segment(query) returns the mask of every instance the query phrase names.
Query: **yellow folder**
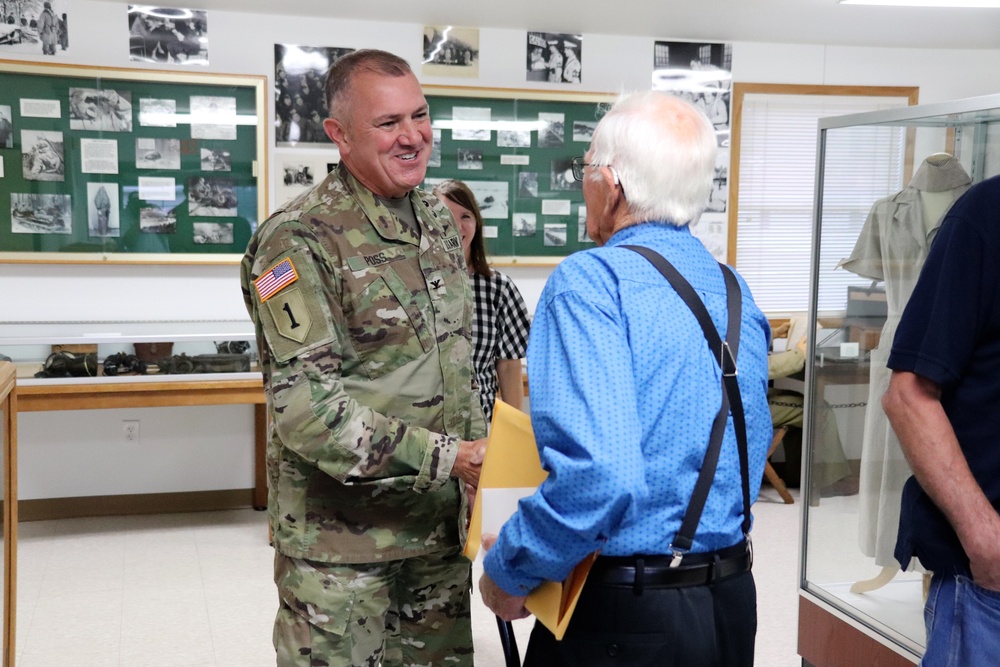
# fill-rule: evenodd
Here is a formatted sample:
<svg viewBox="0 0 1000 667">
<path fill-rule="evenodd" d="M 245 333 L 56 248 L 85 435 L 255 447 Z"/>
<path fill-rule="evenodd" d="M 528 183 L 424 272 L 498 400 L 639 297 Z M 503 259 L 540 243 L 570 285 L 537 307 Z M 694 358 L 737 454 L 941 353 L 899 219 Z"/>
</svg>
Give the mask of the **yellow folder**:
<svg viewBox="0 0 1000 667">
<path fill-rule="evenodd" d="M 464 553 L 471 561 L 476 558 L 481 545 L 484 491 L 491 489 L 535 489 L 548 475 L 542 468 L 529 416 L 501 401 L 497 401 L 470 524 L 468 538 Z M 564 582 L 544 582 L 527 596 L 525 607 L 552 632 L 558 641 L 563 637 L 589 572 L 596 556 L 596 551 L 578 564 Z"/>
</svg>

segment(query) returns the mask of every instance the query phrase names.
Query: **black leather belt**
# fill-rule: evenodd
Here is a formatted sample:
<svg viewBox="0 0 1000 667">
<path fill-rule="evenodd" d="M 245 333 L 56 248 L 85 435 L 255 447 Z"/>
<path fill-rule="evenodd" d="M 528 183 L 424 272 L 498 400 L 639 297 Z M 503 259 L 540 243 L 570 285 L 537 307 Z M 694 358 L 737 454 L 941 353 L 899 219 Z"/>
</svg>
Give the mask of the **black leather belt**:
<svg viewBox="0 0 1000 667">
<path fill-rule="evenodd" d="M 588 577 L 588 582 L 614 586 L 629 586 L 640 592 L 644 588 L 675 588 L 707 585 L 749 571 L 752 564 L 751 553 L 744 543 L 717 552 L 689 554 L 685 556 L 681 565 L 673 568 L 669 566 L 672 556 L 657 555 L 651 556 L 610 557 L 602 556 L 597 558 Z"/>
</svg>

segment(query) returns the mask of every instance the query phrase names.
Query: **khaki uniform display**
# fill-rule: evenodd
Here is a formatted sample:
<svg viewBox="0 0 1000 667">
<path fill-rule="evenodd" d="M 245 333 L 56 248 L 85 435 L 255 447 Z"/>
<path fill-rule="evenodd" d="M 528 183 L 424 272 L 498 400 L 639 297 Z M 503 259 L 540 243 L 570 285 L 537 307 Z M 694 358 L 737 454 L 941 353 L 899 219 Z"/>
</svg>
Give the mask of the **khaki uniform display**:
<svg viewBox="0 0 1000 667">
<path fill-rule="evenodd" d="M 270 420 L 267 453 L 270 520 L 277 557 L 275 577 L 286 612 L 298 612 L 312 628 L 336 635 L 348 632 L 379 635 L 354 622 L 366 614 L 353 606 L 371 602 L 370 579 L 338 571 L 336 564 L 379 564 L 431 556 L 431 562 L 449 558 L 450 575 L 440 575 L 443 593 L 421 613 L 468 617 L 468 561 L 456 557 L 465 535 L 466 499 L 458 479 L 450 477 L 460 440 L 484 437 L 485 427 L 471 366 L 472 302 L 458 230 L 446 208 L 435 198 L 416 189 L 409 196 L 419 229 L 393 215 L 341 165 L 318 185 L 288 203 L 260 226 L 251 240 L 240 270 L 246 305 L 256 327 Z M 329 664 L 349 664 L 361 656 L 344 657 Z M 395 664 L 390 644 L 384 664 Z M 313 638 L 312 649 L 329 640 Z M 423 582 L 414 580 L 410 591 L 417 591 Z"/>
<path fill-rule="evenodd" d="M 870 381 L 862 450 L 859 498 L 859 537 L 862 552 L 882 567 L 896 567 L 894 552 L 899 522 L 902 488 L 911 471 L 881 405 L 881 399 L 887 388 L 891 373 L 886 364 L 901 314 L 909 299 L 938 229 L 948 209 L 968 188 L 971 180 L 959 162 L 948 155 L 938 161 L 923 161 L 907 188 L 874 203 L 850 257 L 837 265 L 855 274 L 885 283 L 888 314 L 877 346 L 870 352 Z M 931 216 L 925 215 L 921 192 L 940 193 L 945 199 L 944 205 Z"/>
</svg>

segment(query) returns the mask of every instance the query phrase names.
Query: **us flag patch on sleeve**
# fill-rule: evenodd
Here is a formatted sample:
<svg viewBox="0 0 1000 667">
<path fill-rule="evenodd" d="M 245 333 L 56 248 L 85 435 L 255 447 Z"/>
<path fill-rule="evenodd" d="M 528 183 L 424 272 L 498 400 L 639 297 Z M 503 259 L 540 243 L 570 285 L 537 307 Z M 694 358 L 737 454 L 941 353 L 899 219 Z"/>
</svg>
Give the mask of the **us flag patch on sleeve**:
<svg viewBox="0 0 1000 667">
<path fill-rule="evenodd" d="M 283 288 L 293 283 L 298 280 L 298 276 L 290 258 L 286 258 L 274 266 L 257 278 L 254 282 L 261 303 L 266 301 Z"/>
</svg>

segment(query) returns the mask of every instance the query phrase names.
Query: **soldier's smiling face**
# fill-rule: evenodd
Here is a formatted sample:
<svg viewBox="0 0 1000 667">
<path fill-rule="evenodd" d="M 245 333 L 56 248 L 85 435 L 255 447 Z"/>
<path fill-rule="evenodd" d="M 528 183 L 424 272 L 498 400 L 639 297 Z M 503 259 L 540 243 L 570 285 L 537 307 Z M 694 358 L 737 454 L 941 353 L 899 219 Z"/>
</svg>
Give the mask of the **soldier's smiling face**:
<svg viewBox="0 0 1000 667">
<path fill-rule="evenodd" d="M 432 134 L 428 106 L 416 77 L 412 73 L 401 76 L 391 76 L 369 71 L 356 73 L 351 81 L 343 118 L 323 121 L 328 136 L 339 146 L 342 159 L 351 173 L 376 195 L 393 198 L 401 197 L 420 184 L 425 176 L 432 145 Z"/>
</svg>

